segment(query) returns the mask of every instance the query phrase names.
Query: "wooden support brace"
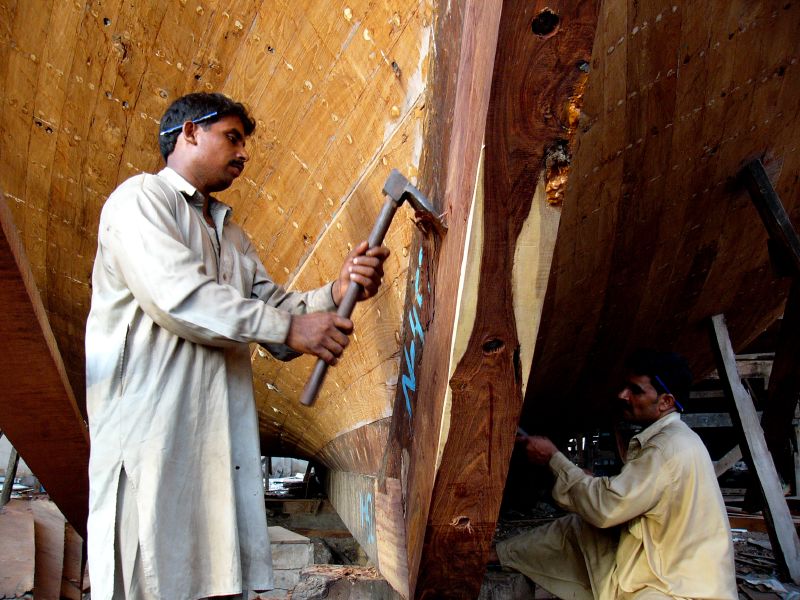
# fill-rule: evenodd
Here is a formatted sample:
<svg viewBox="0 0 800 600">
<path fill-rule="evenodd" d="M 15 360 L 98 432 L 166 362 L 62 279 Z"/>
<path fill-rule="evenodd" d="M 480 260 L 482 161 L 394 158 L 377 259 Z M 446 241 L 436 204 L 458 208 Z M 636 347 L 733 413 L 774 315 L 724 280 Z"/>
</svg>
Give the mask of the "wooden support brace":
<svg viewBox="0 0 800 600">
<path fill-rule="evenodd" d="M 779 249 L 783 263 L 790 265 L 793 282 L 786 305 L 769 381 L 767 402 L 765 406 L 762 424 L 767 444 L 780 474 L 787 480 L 794 479 L 793 441 L 794 433 L 792 423 L 800 395 L 800 317 L 800 239 L 763 165 L 758 159 L 748 164 L 740 173 L 740 178 L 749 191 L 752 200 L 768 232 L 774 248 Z M 797 490 L 797 482 L 792 486 Z"/>
<path fill-rule="evenodd" d="M 742 452 L 757 480 L 764 499 L 764 515 L 768 525 L 769 535 L 779 568 L 796 583 L 800 583 L 800 543 L 770 454 L 751 398 L 741 383 L 735 364 L 735 357 L 723 315 L 714 315 L 710 321 L 711 344 L 721 381 L 731 406 L 731 417 L 740 434 Z"/>
<path fill-rule="evenodd" d="M 3 343 L 3 359 L 0 363 L 0 378 L 4 383 L 3 393 L 0 397 L 0 427 L 65 516 L 80 534 L 85 537 L 88 508 L 88 469 L 89 447 L 88 431 L 82 419 L 66 374 L 61 356 L 21 241 L 9 210 L 0 192 L 0 305 L 4 308 L 0 321 L 0 337 Z"/>
<path fill-rule="evenodd" d="M 760 160 L 751 161 L 740 173 L 739 177 L 747 188 L 754 204 L 772 240 L 781 248 L 792 267 L 795 278 L 800 278 L 800 240 L 779 197 L 774 189 Z"/>
<path fill-rule="evenodd" d="M 737 445 L 714 463 L 715 476 L 718 478 L 728 471 L 735 464 L 742 459 L 742 453 L 740 445 Z"/>
<path fill-rule="evenodd" d="M 10 501 L 19 461 L 19 453 L 12 447 L 10 452 L 8 464 L 6 469 L 4 482 L 0 496 L 0 507 L 4 506 Z"/>
</svg>

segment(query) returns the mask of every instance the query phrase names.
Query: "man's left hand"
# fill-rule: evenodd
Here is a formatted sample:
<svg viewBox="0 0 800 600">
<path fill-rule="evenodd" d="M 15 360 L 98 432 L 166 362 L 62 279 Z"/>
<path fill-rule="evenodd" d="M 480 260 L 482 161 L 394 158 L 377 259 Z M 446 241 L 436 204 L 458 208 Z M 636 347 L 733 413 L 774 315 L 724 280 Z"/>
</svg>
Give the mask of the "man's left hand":
<svg viewBox="0 0 800 600">
<path fill-rule="evenodd" d="M 523 444 L 528 458 L 532 463 L 540 465 L 547 465 L 552 457 L 558 450 L 549 438 L 541 436 L 517 436 L 517 442 Z"/>
<path fill-rule="evenodd" d="M 339 306 L 352 280 L 361 285 L 363 289 L 358 298 L 359 302 L 375 295 L 379 289 L 383 276 L 383 265 L 390 252 L 384 245 L 368 249 L 368 241 L 363 241 L 351 251 L 346 258 L 340 273 L 338 281 L 333 287 L 333 300 Z"/>
</svg>

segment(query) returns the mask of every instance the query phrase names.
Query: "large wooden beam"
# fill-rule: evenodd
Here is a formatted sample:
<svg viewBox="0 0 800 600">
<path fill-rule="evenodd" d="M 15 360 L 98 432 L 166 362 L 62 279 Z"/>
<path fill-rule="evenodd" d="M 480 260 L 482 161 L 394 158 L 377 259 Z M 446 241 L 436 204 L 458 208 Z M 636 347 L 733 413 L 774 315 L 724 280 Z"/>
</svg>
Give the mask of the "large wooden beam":
<svg viewBox="0 0 800 600">
<path fill-rule="evenodd" d="M 485 129 L 500 15 L 502 4 L 500 0 L 468 0 L 439 10 L 436 30 L 437 58 L 431 101 L 434 105 L 428 133 L 420 186 L 447 217 L 449 229 L 444 241 L 429 237 L 420 240 L 413 251 L 406 305 L 402 363 L 387 450 L 378 480 L 376 506 L 381 507 L 404 506 L 402 530 L 385 538 L 405 541 L 404 547 L 397 553 L 383 552 L 379 564 L 381 571 L 398 591 L 413 598 L 422 553 L 436 474 L 439 439 L 448 384 L 447 378 L 467 232 Z"/>
<path fill-rule="evenodd" d="M 74 528 L 85 538 L 88 503 L 88 467 L 89 445 L 88 432 L 79 411 L 39 294 L 9 210 L 0 193 L 0 221 L 3 225 L 0 240 L 0 338 L 3 342 L 3 359 L 0 363 L 0 375 L 4 388 L 1 396 L 0 427 Z"/>
<path fill-rule="evenodd" d="M 394 586 L 417 598 L 476 598 L 493 535 L 522 401 L 524 375 L 520 355 L 529 363 L 558 223 L 558 210 L 547 204 L 545 191 L 556 170 L 548 171 L 547 151 L 557 147 L 567 155 L 578 91 L 590 58 L 597 13 L 595 1 L 533 2 L 456 2 L 439 17 L 433 124 L 421 184 L 447 215 L 449 230 L 443 241 L 431 235 L 423 239 L 410 274 L 403 362 L 385 464 L 376 486 L 380 504 L 392 505 L 392 490 L 402 491 L 405 519 L 406 562 L 389 564 L 385 554 L 379 562 L 384 575 L 407 573 L 408 586 Z M 519 327 L 514 315 L 525 315 Z"/>
<path fill-rule="evenodd" d="M 739 431 L 742 452 L 758 483 L 764 499 L 764 516 L 768 524 L 770 538 L 778 566 L 796 583 L 800 583 L 800 545 L 772 458 L 767 448 L 762 429 L 750 396 L 743 386 L 736 370 L 734 353 L 723 315 L 715 315 L 709 322 L 712 349 L 714 353 L 720 378 L 730 403 L 732 419 Z"/>
<path fill-rule="evenodd" d="M 467 60 L 475 50 L 475 65 L 460 64 L 459 89 L 464 79 L 480 93 L 481 103 L 470 122 L 468 113 L 461 112 L 457 96 L 451 153 L 446 167 L 447 183 L 444 194 L 448 207 L 458 207 L 465 220 L 461 239 L 457 243 L 452 230 L 440 256 L 436 276 L 436 294 L 431 300 L 436 319 L 425 343 L 430 345 L 422 357 L 416 414 L 412 426 L 413 435 L 408 480 L 408 501 L 425 507 L 407 519 L 410 585 L 413 598 L 474 597 L 472 590 L 482 568 L 479 556 L 471 563 L 464 555 L 475 550 L 474 543 L 486 537 L 487 519 L 475 510 L 478 501 L 471 482 L 457 491 L 441 489 L 443 475 L 449 480 L 449 466 L 442 455 L 442 447 L 450 444 L 452 438 L 448 438 L 453 422 L 460 423 L 460 415 L 454 415 L 451 391 L 455 342 L 459 335 L 459 319 L 465 294 L 464 287 L 469 270 L 479 267 L 470 256 L 470 234 L 483 192 L 479 175 L 482 145 L 484 140 L 490 88 L 502 8 L 498 2 L 485 2 L 480 23 L 471 23 L 469 17 L 478 17 L 478 10 L 468 11 L 462 42 L 461 57 Z M 470 434 L 481 441 L 460 458 L 474 467 L 474 461 L 490 441 L 492 433 L 487 432 L 483 423 L 477 421 L 466 425 L 474 430 Z M 452 512 L 443 528 L 440 523 L 441 497 L 443 493 L 450 495 Z M 484 36 L 478 49 L 470 48 L 470 24 Z M 444 557 L 432 544 L 450 540 L 449 552 Z M 440 303 L 451 293 L 453 300 L 447 312 L 439 315 Z M 473 472 L 472 477 L 481 478 L 484 471 Z M 440 331 L 436 331 L 440 317 L 443 321 Z M 470 147 L 460 146 L 461 141 L 471 143 Z M 461 543 L 454 539 L 454 534 L 462 537 Z M 456 152 L 465 153 L 456 159 Z M 473 542 L 466 547 L 463 541 Z"/>
</svg>

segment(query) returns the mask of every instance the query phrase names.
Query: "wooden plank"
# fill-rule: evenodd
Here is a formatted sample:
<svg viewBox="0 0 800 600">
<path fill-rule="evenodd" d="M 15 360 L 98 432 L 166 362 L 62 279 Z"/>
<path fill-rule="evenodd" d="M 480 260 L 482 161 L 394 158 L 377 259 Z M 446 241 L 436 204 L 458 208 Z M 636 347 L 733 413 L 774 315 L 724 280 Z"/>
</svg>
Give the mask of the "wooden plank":
<svg viewBox="0 0 800 600">
<path fill-rule="evenodd" d="M 383 452 L 386 445 L 390 423 L 390 418 L 385 418 L 358 427 L 350 431 L 343 433 L 329 441 L 320 451 L 314 459 L 330 468 L 342 471 L 365 474 L 375 476 L 379 471 Z"/>
<path fill-rule="evenodd" d="M 736 364 L 738 372 L 741 378 L 745 379 L 749 378 L 760 379 L 765 379 L 768 383 L 773 365 L 773 360 L 746 360 L 737 358 Z M 720 379 L 716 370 L 712 370 L 705 379 Z"/>
<path fill-rule="evenodd" d="M 84 543 L 82 537 L 78 534 L 74 528 L 67 524 L 65 532 L 64 557 L 62 581 L 61 582 L 61 597 L 70 600 L 82 600 L 82 596 L 84 569 L 86 561 Z"/>
<path fill-rule="evenodd" d="M 325 485 L 327 495 L 340 517 L 364 551 L 373 561 L 378 562 L 378 556 L 376 530 L 375 497 L 375 478 L 360 474 L 335 471 L 330 471 L 326 478 Z"/>
<path fill-rule="evenodd" d="M 64 561 L 65 533 L 66 523 L 64 518 L 54 503 L 46 499 L 30 501 L 33 512 L 35 539 L 35 561 L 34 592 L 36 600 L 59 600 L 61 596 L 61 589 Z"/>
<path fill-rule="evenodd" d="M 0 303 L 4 308 L 4 318 L 0 320 L 0 331 L 6 350 L 0 373 L 7 383 L 3 396 L 3 408 L 0 412 L 0 426 L 64 514 L 79 531 L 85 531 L 88 506 L 88 463 L 89 449 L 88 432 L 79 412 L 24 252 L 4 199 L 0 198 L 0 219 L 3 234 L 0 238 Z"/>
<path fill-rule="evenodd" d="M 681 419 L 691 428 L 707 428 L 728 427 L 732 427 L 732 421 L 729 413 L 685 413 L 681 415 Z"/>
<path fill-rule="evenodd" d="M 734 514 L 729 513 L 728 516 L 731 528 L 737 528 L 746 529 L 749 531 L 753 531 L 765 533 L 769 533 L 770 529 L 768 522 L 762 515 L 756 515 Z M 800 529 L 800 519 L 792 519 L 793 527 L 796 532 Z"/>
<path fill-rule="evenodd" d="M 409 598 L 409 592 L 408 561 L 406 553 L 407 543 L 405 537 L 405 529 L 402 482 L 398 479 L 392 478 L 386 478 L 382 483 L 382 489 L 376 489 L 375 501 L 376 535 L 378 565 L 381 573 L 395 590 L 404 598 Z"/>
<path fill-rule="evenodd" d="M 718 478 L 729 470 L 731 467 L 742 459 L 742 453 L 740 445 L 737 445 L 714 463 L 715 476 Z"/>
<path fill-rule="evenodd" d="M 13 500 L 0 509 L 0 598 L 17 598 L 33 591 L 34 583 L 35 549 L 34 544 L 34 524 L 33 513 L 29 501 L 21 500 Z"/>
<path fill-rule="evenodd" d="M 718 372 L 723 375 L 722 381 L 731 406 L 731 415 L 739 430 L 742 450 L 757 480 L 765 502 L 764 514 L 769 526 L 770 537 L 778 565 L 796 583 L 800 583 L 800 543 L 770 454 L 767 448 L 763 433 L 750 396 L 744 388 L 736 371 L 735 357 L 723 315 L 716 315 L 708 322 L 712 349 L 716 359 Z"/>
</svg>

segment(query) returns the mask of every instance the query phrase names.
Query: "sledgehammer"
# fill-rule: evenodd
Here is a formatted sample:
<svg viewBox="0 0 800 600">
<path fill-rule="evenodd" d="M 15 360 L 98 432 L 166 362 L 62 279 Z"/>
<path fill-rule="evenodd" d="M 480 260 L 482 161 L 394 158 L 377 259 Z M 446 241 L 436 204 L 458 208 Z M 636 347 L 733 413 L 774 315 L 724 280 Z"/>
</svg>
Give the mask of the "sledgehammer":
<svg viewBox="0 0 800 600">
<path fill-rule="evenodd" d="M 381 245 L 395 213 L 403 202 L 407 201 L 423 220 L 432 222 L 437 229 L 444 230 L 445 226 L 425 196 L 398 171 L 394 168 L 385 182 L 383 189 L 386 199 L 381 211 L 368 239 L 368 244 L 370 248 Z M 313 405 L 326 375 L 328 364 L 319 358 L 301 396 L 301 403 L 307 406 Z M 361 285 L 355 282 L 351 281 L 343 299 L 337 311 L 338 315 L 347 318 L 351 316 L 357 299 L 363 289 Z"/>
</svg>

